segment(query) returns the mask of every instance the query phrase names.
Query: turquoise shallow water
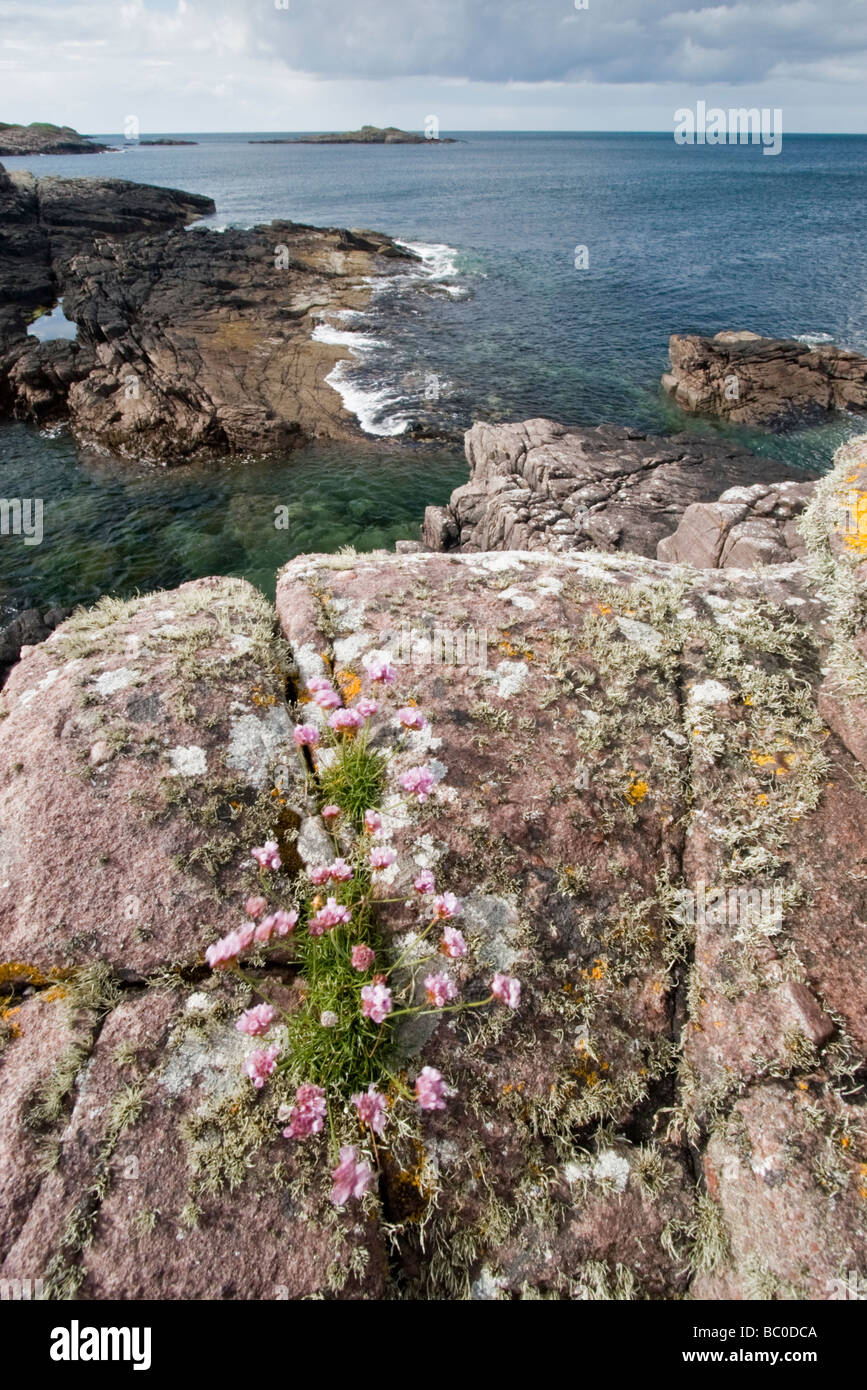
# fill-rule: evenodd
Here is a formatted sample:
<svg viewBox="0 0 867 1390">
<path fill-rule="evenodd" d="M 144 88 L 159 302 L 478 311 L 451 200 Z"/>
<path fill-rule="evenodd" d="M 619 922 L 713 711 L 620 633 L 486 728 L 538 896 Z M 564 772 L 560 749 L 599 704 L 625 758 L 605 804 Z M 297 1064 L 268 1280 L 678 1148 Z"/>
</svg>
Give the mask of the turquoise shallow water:
<svg viewBox="0 0 867 1390">
<path fill-rule="evenodd" d="M 475 419 L 520 419 L 542 414 L 583 425 L 611 421 L 659 431 L 717 427 L 685 419 L 659 391 L 669 334 L 746 327 L 768 335 L 822 337 L 867 352 L 867 137 L 785 137 L 782 154 L 768 159 L 755 147 L 676 146 L 671 135 L 468 134 L 464 144 L 430 147 L 251 146 L 248 136 L 200 136 L 197 147 L 132 149 L 113 155 L 4 161 L 42 173 L 123 177 L 211 194 L 218 205 L 212 225 L 250 225 L 280 216 L 326 225 L 373 226 L 423 249 L 426 273 L 381 293 L 351 329 L 363 334 L 338 386 L 375 436 L 371 448 L 314 448 L 288 458 L 169 472 L 79 456 L 67 434 L 50 438 L 16 426 L 0 427 L 1 495 L 45 498 L 45 541 L 26 549 L 18 538 L 0 536 L 0 579 L 8 603 L 87 600 L 108 589 L 125 593 L 216 571 L 245 574 L 268 591 L 275 567 L 292 554 L 350 544 L 369 549 L 416 533 L 426 503 L 442 502 L 466 476 L 459 433 Z M 855 417 L 840 417 L 825 427 L 779 437 L 739 432 L 744 443 L 798 467 L 826 468 L 839 440 L 865 427 Z M 397 432 L 418 418 L 451 435 L 455 446 L 419 449 Z M 290 531 L 273 531 L 275 505 L 291 507 Z M 588 247 L 589 270 L 575 270 L 575 247 Z"/>
</svg>

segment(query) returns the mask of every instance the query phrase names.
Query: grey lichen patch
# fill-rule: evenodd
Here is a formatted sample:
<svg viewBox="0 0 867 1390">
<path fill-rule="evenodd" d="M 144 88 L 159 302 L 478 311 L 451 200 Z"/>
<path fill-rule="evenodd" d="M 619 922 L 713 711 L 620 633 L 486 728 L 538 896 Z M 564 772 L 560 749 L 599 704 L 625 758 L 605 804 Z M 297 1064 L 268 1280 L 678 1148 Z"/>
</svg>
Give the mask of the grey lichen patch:
<svg viewBox="0 0 867 1390">
<path fill-rule="evenodd" d="M 260 791 L 269 781 L 271 766 L 284 749 L 292 731 L 292 723 L 284 705 L 267 707 L 262 714 L 235 715 L 230 719 L 229 744 L 226 754 L 226 764 L 231 770 L 241 773 L 251 785 Z"/>
<path fill-rule="evenodd" d="M 242 1088 L 242 1067 L 244 1059 L 250 1049 L 248 1040 L 232 1026 L 211 1022 L 205 1038 L 201 1033 L 193 1034 L 184 1030 L 176 1044 L 170 1038 L 168 1058 L 159 1076 L 159 1084 L 172 1095 L 185 1094 L 198 1085 L 206 1095 L 219 1098 L 235 1094 Z"/>
<path fill-rule="evenodd" d="M 475 955 L 480 967 L 506 973 L 513 970 L 526 948 L 526 938 L 516 903 L 508 899 L 492 895 L 471 894 L 464 900 L 464 921 L 472 939 Z"/>
</svg>

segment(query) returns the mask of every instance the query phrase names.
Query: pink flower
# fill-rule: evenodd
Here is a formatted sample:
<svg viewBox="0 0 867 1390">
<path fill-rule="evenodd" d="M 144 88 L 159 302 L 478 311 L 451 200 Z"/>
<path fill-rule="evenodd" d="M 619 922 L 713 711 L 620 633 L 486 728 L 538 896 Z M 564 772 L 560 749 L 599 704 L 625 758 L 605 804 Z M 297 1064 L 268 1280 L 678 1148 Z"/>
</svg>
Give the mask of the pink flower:
<svg viewBox="0 0 867 1390">
<path fill-rule="evenodd" d="M 299 913 L 295 911 L 278 910 L 273 916 L 273 931 L 275 936 L 279 938 L 284 938 L 292 932 L 297 924 L 299 919 Z"/>
<path fill-rule="evenodd" d="M 244 1012 L 238 1020 L 236 1026 L 237 1030 L 252 1037 L 263 1036 L 269 1029 L 277 1016 L 276 1011 L 270 1005 L 263 1003 Z"/>
<path fill-rule="evenodd" d="M 268 905 L 266 900 L 261 897 L 251 897 L 246 900 L 245 906 L 245 910 L 249 918 L 257 919 L 265 913 Z"/>
<path fill-rule="evenodd" d="M 356 708 L 358 712 L 365 720 L 371 717 L 378 712 L 378 705 L 376 701 L 368 698 L 362 698 L 357 703 Z"/>
<path fill-rule="evenodd" d="M 358 944 L 352 947 L 351 961 L 353 968 L 362 973 L 368 971 L 373 965 L 375 958 L 375 953 L 370 947 L 365 944 Z"/>
<path fill-rule="evenodd" d="M 323 1128 L 327 1110 L 324 1090 L 320 1087 L 312 1084 L 303 1084 L 296 1090 L 296 1102 L 289 1112 L 289 1126 L 282 1132 L 285 1138 L 300 1140 L 321 1132 Z M 286 1118 L 285 1111 L 279 1118 Z"/>
<path fill-rule="evenodd" d="M 461 914 L 462 904 L 453 893 L 448 892 L 435 897 L 433 904 L 434 915 L 437 920 L 446 920 Z"/>
<path fill-rule="evenodd" d="M 387 1117 L 386 1097 L 376 1091 L 375 1087 L 371 1084 L 366 1092 L 356 1094 L 351 1097 L 351 1102 L 357 1109 L 361 1122 L 369 1126 L 373 1132 L 380 1135 L 384 1133 Z"/>
<path fill-rule="evenodd" d="M 339 1150 L 340 1162 L 332 1172 L 333 1186 L 330 1199 L 335 1206 L 343 1206 L 350 1198 L 361 1199 L 374 1176 L 368 1162 L 358 1162 L 355 1147 L 345 1146 Z"/>
<path fill-rule="evenodd" d="M 401 787 L 406 791 L 416 796 L 419 803 L 425 802 L 429 797 L 435 785 L 435 776 L 428 766 L 421 766 L 406 771 L 399 779 Z"/>
<path fill-rule="evenodd" d="M 308 870 L 308 875 L 312 883 L 316 886 L 321 886 L 328 882 L 330 878 L 330 871 L 328 866 L 323 866 Z"/>
<path fill-rule="evenodd" d="M 346 882 L 352 879 L 354 875 L 353 869 L 344 858 L 338 858 L 334 862 L 328 869 L 328 874 L 331 879 L 337 882 Z"/>
<path fill-rule="evenodd" d="M 521 991 L 521 983 L 517 980 L 499 972 L 494 975 L 491 987 L 493 995 L 510 1008 L 515 1009 L 519 1006 Z"/>
<path fill-rule="evenodd" d="M 427 1066 L 421 1071 L 416 1083 L 416 1095 L 420 1109 L 428 1111 L 441 1110 L 445 1109 L 444 1090 L 444 1084 L 440 1072 L 434 1068 Z"/>
<path fill-rule="evenodd" d="M 401 724 L 406 728 L 410 730 L 421 730 L 425 728 L 428 722 L 420 710 L 412 707 L 407 707 L 397 710 L 397 716 Z"/>
<path fill-rule="evenodd" d="M 320 732 L 315 726 L 308 724 L 296 726 L 292 734 L 297 747 L 308 746 L 312 748 L 318 746 L 320 739 Z"/>
<path fill-rule="evenodd" d="M 369 858 L 370 866 L 374 871 L 383 870 L 389 867 L 397 861 L 397 854 L 395 850 L 384 848 L 375 848 L 370 851 Z"/>
<path fill-rule="evenodd" d="M 273 1044 L 265 1050 L 254 1052 L 245 1060 L 243 1067 L 244 1074 L 249 1077 L 257 1089 L 264 1087 L 266 1081 L 273 1073 L 275 1069 L 280 1050 L 279 1045 Z"/>
<path fill-rule="evenodd" d="M 263 847 L 251 849 L 251 855 L 261 868 L 275 871 L 280 869 L 281 861 L 278 844 L 274 841 L 268 841 Z"/>
<path fill-rule="evenodd" d="M 356 710 L 340 708 L 329 718 L 329 725 L 335 732 L 346 732 L 355 731 L 361 728 L 364 722 L 363 718 Z"/>
<path fill-rule="evenodd" d="M 369 1018 L 376 1024 L 381 1025 L 392 1011 L 393 1007 L 392 993 L 390 989 L 382 984 L 374 984 L 362 987 L 361 994 L 363 1015 Z"/>
<path fill-rule="evenodd" d="M 367 831 L 372 834 L 378 833 L 382 828 L 383 823 L 381 814 L 374 810 L 367 810 L 364 815 L 364 824 Z"/>
<path fill-rule="evenodd" d="M 331 804 L 322 808 L 321 815 L 325 821 L 338 818 L 341 814 L 341 807 Z"/>
<path fill-rule="evenodd" d="M 416 892 L 423 895 L 435 892 L 435 877 L 432 871 L 428 870 L 423 870 L 414 880 L 414 887 Z"/>
<path fill-rule="evenodd" d="M 447 974 L 443 972 L 427 976 L 424 983 L 428 1001 L 435 1007 L 442 1008 L 457 997 L 457 988 Z"/>
<path fill-rule="evenodd" d="M 241 951 L 248 950 L 252 945 L 255 939 L 256 927 L 255 923 L 251 922 L 246 922 L 232 934 L 237 940 Z"/>
<path fill-rule="evenodd" d="M 213 970 L 237 959 L 243 949 L 241 938 L 238 932 L 233 932 L 207 948 L 205 955 L 208 964 Z"/>
<path fill-rule="evenodd" d="M 325 906 L 318 911 L 310 923 L 310 935 L 315 936 L 320 936 L 337 925 L 348 923 L 351 919 L 351 912 L 349 908 L 336 902 L 335 898 L 330 896 Z"/>
<path fill-rule="evenodd" d="M 314 693 L 323 690 L 329 690 L 333 688 L 331 680 L 322 677 L 318 677 L 311 680 L 307 683 L 307 688 L 310 693 Z"/>
<path fill-rule="evenodd" d="M 312 697 L 314 703 L 324 710 L 335 710 L 341 706 L 341 698 L 333 688 L 327 687 L 316 691 Z"/>
<path fill-rule="evenodd" d="M 379 683 L 389 685 L 394 683 L 397 678 L 397 672 L 386 660 L 375 660 L 367 666 L 367 673 L 370 680 L 375 683 Z"/>
<path fill-rule="evenodd" d="M 441 945 L 441 952 L 452 959 L 464 958 L 467 954 L 467 944 L 463 935 L 459 929 L 447 925 L 444 929 Z"/>
<path fill-rule="evenodd" d="M 266 943 L 274 936 L 281 938 L 288 936 L 294 929 L 299 919 L 298 911 L 277 910 L 279 911 L 264 918 L 255 931 L 255 939 L 261 943 Z"/>
</svg>

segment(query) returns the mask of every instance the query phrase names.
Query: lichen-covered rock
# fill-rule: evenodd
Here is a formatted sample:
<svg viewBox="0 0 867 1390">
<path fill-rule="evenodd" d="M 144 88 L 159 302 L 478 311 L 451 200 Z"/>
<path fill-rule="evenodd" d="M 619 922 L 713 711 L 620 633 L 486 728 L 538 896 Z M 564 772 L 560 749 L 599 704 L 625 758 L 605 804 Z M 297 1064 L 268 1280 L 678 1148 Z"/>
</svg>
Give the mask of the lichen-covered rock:
<svg viewBox="0 0 867 1390">
<path fill-rule="evenodd" d="M 123 603 L 110 600 L 65 622 L 14 668 L 0 698 L 0 809 L 0 950 L 3 960 L 25 962 L 47 975 L 98 960 L 134 977 L 170 962 L 194 963 L 231 915 L 224 895 L 255 882 L 255 865 L 239 854 L 239 832 L 252 836 L 270 816 L 268 772 L 284 752 L 290 727 L 284 700 L 285 673 L 275 663 L 271 612 L 262 597 L 244 581 L 216 579 L 191 582 L 174 592 Z"/>
<path fill-rule="evenodd" d="M 863 1117 L 867 935 L 863 769 L 819 709 L 828 665 L 858 650 L 864 574 L 838 556 L 831 483 L 802 522 L 809 563 L 703 570 L 621 555 L 514 552 L 298 557 L 279 576 L 280 638 L 268 606 L 240 581 L 213 580 L 73 618 L 15 668 L 2 698 L 5 769 L 0 982 L 0 1175 L 10 1174 L 12 1199 L 0 1232 L 0 1278 L 41 1281 L 50 1296 L 145 1298 L 830 1298 L 867 1257 L 867 1153 Z M 324 672 L 354 701 L 373 652 L 391 652 L 398 679 L 371 724 L 373 745 L 389 758 L 380 811 L 397 858 L 377 880 L 378 923 L 399 971 L 426 953 L 414 877 L 423 869 L 460 898 L 468 954 L 445 962 L 467 1002 L 484 1004 L 496 971 L 522 981 L 521 1004 L 398 1019 L 388 1065 L 391 1100 L 432 1065 L 448 1087 L 444 1110 L 393 1107 L 376 1147 L 377 1183 L 355 1207 L 330 1205 L 328 1133 L 298 1143 L 281 1137 L 287 1073 L 257 1091 L 241 1070 L 253 1042 L 234 1026 L 242 1008 L 271 997 L 292 1013 L 308 988 L 286 955 L 265 947 L 238 974 L 203 969 L 202 946 L 237 922 L 255 878 L 248 848 L 270 836 L 280 842 L 286 905 L 301 892 L 301 871 L 334 852 L 316 808 L 326 750 L 305 765 L 291 744 L 291 723 L 320 719 L 304 687 Z M 423 802 L 398 792 L 401 774 L 424 763 L 435 786 Z M 431 725 L 407 733 L 393 713 L 395 697 L 420 706 Z M 141 917 L 123 918 L 124 894 L 140 899 Z M 28 1171 L 13 1172 L 19 1134 Z"/>
</svg>

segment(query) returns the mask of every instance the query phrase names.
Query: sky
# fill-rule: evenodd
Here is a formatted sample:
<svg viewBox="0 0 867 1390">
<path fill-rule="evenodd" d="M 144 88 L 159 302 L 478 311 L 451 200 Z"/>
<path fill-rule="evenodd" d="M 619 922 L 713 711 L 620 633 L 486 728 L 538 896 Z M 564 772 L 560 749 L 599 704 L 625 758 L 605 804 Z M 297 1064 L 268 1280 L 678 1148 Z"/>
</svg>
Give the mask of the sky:
<svg viewBox="0 0 867 1390">
<path fill-rule="evenodd" d="M 441 134 L 465 130 L 672 130 L 675 111 L 704 99 L 710 106 L 780 108 L 785 131 L 867 133 L 867 0 L 748 0 L 730 4 L 691 0 L 0 0 L 0 119 L 18 123 L 44 119 L 92 133 L 121 133 L 128 117 L 136 116 L 143 137 L 167 132 L 344 130 L 367 123 L 423 130 L 428 116 L 436 116 Z"/>
</svg>

